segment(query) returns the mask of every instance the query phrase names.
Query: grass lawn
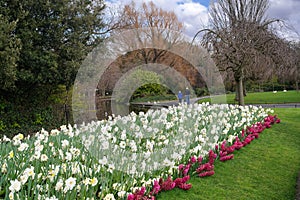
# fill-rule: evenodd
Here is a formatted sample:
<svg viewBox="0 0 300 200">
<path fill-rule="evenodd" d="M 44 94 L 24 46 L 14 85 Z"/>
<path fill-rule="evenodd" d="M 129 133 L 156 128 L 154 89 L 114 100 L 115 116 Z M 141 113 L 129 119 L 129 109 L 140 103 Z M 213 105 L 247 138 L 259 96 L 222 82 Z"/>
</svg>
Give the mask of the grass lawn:
<svg viewBox="0 0 300 200">
<path fill-rule="evenodd" d="M 288 91 L 286 92 L 280 91 L 276 93 L 270 92 L 269 92 L 248 93 L 246 97 L 245 98 L 245 104 L 272 104 L 277 103 L 275 104 L 286 103 L 299 103 L 300 101 L 300 92 L 294 91 Z M 227 103 L 232 104 L 238 103 L 233 99 L 235 98 L 235 94 L 228 94 L 226 95 L 227 101 Z M 203 99 L 199 101 L 200 103 L 205 102 L 210 102 L 210 98 L 206 98 L 208 99 Z M 221 99 L 221 97 L 216 96 L 214 99 L 215 103 L 219 103 L 219 99 Z"/>
<path fill-rule="evenodd" d="M 295 199 L 297 175 L 300 169 L 300 109 L 284 109 L 274 109 L 276 114 L 281 118 L 281 123 L 274 125 L 271 129 L 267 129 L 261 133 L 259 138 L 255 140 L 249 145 L 234 153 L 234 159 L 223 163 L 219 161 L 215 161 L 215 175 L 204 178 L 192 177 L 190 181 L 193 186 L 189 191 L 185 191 L 177 189 L 170 191 L 161 193 L 158 197 L 158 199 L 198 200 L 203 199 L 248 199 L 262 199 L 291 200 Z"/>
</svg>

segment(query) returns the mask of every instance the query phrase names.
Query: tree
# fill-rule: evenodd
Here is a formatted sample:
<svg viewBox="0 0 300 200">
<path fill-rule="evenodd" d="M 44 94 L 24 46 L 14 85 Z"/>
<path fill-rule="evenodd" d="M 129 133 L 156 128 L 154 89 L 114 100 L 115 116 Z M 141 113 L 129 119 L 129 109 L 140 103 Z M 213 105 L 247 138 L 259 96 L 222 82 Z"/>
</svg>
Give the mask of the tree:
<svg viewBox="0 0 300 200">
<path fill-rule="evenodd" d="M 0 90 L 6 90 L 15 86 L 17 67 L 16 69 L 18 58 L 19 60 L 19 55 L 21 44 L 20 46 L 20 41 L 13 33 L 14 30 L 16 26 L 17 21 L 9 22 L 4 16 L 0 14 Z"/>
<path fill-rule="evenodd" d="M 297 42 L 295 45 L 295 54 L 294 58 L 295 58 L 294 64 L 295 68 L 294 66 L 295 72 L 294 70 L 295 83 L 297 92 L 299 92 L 299 88 L 300 76 L 300 42 Z"/>
<path fill-rule="evenodd" d="M 300 70 L 300 42 L 298 41 L 286 41 L 284 51 L 285 49 L 285 57 L 286 61 L 285 65 L 280 72 L 280 76 L 281 78 L 283 74 L 286 78 L 286 80 L 293 84 L 295 84 L 295 88 L 298 92 L 299 90 Z"/>
<path fill-rule="evenodd" d="M 104 8 L 102 0 L 93 2 L 87 1 L 78 1 L 66 0 L 55 2 L 51 2 L 43 0 L 43 2 L 29 1 L 20 1 L 19 3 L 26 15 L 19 20 L 16 29 L 16 35 L 22 40 L 22 48 L 20 60 L 18 63 L 18 82 L 24 86 L 30 87 L 40 85 L 48 85 L 63 84 L 70 88 L 74 80 L 81 61 L 92 48 L 99 43 L 99 39 L 96 35 L 103 25 L 101 21 L 101 12 Z M 10 7 L 10 10 L 15 9 Z"/>
<path fill-rule="evenodd" d="M 98 89 L 103 92 L 107 89 L 112 90 L 114 87 L 114 81 L 117 80 L 115 75 L 120 75 L 125 73 L 134 66 L 152 64 L 152 63 L 161 64 L 159 71 L 155 71 L 160 74 L 166 74 L 169 68 L 174 68 L 173 72 L 178 71 L 182 76 L 188 79 L 181 82 L 185 87 L 175 87 L 182 91 L 189 83 L 196 87 L 203 87 L 203 78 L 208 85 L 213 82 L 210 76 L 213 72 L 209 68 L 212 64 L 210 58 L 200 44 L 191 45 L 190 41 L 182 35 L 182 31 L 184 30 L 183 23 L 179 21 L 175 13 L 171 11 L 165 11 L 155 6 L 154 2 L 143 3 L 139 6 L 133 1 L 129 4 L 125 5 L 115 17 L 112 27 L 120 26 L 111 32 L 115 44 L 117 40 L 117 48 L 120 52 L 112 52 L 112 54 L 120 56 L 109 68 L 105 73 L 104 79 L 99 82 Z M 188 52 L 193 54 L 187 56 Z M 201 68 L 201 73 L 198 72 Z M 175 74 L 173 78 L 175 81 Z"/>
<path fill-rule="evenodd" d="M 195 37 L 201 32 L 205 32 L 203 39 L 203 44 L 211 48 L 213 55 L 217 64 L 221 71 L 232 71 L 234 75 L 238 100 L 240 105 L 244 105 L 244 89 L 243 82 L 245 77 L 247 66 L 252 66 L 258 56 L 262 54 L 268 54 L 269 48 L 275 48 L 271 45 L 267 45 L 276 38 L 269 28 L 269 25 L 278 20 L 271 20 L 266 18 L 265 14 L 268 7 L 268 0 L 255 0 L 251 1 L 247 0 L 215 0 L 211 2 L 210 12 L 209 12 L 211 28 L 200 30 Z"/>
<path fill-rule="evenodd" d="M 25 112 L 23 117 L 30 118 L 37 108 L 44 109 L 51 103 L 49 98 L 54 91 L 62 84 L 67 92 L 71 89 L 81 62 L 85 57 L 101 40 L 104 26 L 103 20 L 104 0 L 88 1 L 58 0 L 53 1 L 43 0 L 38 1 L 32 0 L 25 1 L 21 0 L 2 0 L 0 3 L 0 16 L 4 17 L 4 21 L 1 20 L 1 24 L 8 32 L 1 32 L 0 35 L 4 35 L 7 39 L 0 39 L 0 42 L 12 43 L 10 47 L 14 47 L 14 43 L 17 48 L 6 48 L 6 55 L 2 54 L 6 60 L 10 60 L 12 64 L 4 63 L 6 68 L 1 68 L 1 76 L 3 76 L 3 71 L 7 69 L 4 79 L 7 87 L 5 89 L 1 87 L 0 94 L 4 101 L 12 104 L 17 113 Z M 22 119 L 18 117 L 18 119 L 8 119 L 9 124 L 12 120 L 19 124 Z M 65 104 L 67 103 L 69 95 L 66 95 Z M 19 41 L 22 48 L 17 45 Z M 5 28 L 7 23 L 10 28 Z M 11 84 L 8 84 L 11 77 Z"/>
<path fill-rule="evenodd" d="M 146 33 L 150 35 L 150 36 L 154 45 L 159 43 L 163 43 L 166 41 L 170 42 L 170 46 L 175 44 L 182 39 L 179 33 L 181 33 L 184 29 L 183 23 L 179 21 L 177 15 L 172 11 L 166 11 L 158 7 L 151 1 L 148 3 L 143 2 L 141 6 L 137 6 L 134 1 L 130 1 L 132 2 L 123 7 L 119 14 L 120 18 L 118 20 L 119 28 L 114 31 L 116 32 L 123 31 L 127 29 L 140 29 L 137 33 L 142 32 L 142 28 L 151 28 L 151 33 Z M 145 64 L 150 63 L 155 63 L 158 59 L 160 57 L 167 53 L 166 51 L 153 48 L 154 49 L 142 49 L 138 52 L 143 56 Z M 143 35 L 137 35 L 140 43 L 145 43 Z M 178 31 L 178 35 L 171 34 L 170 30 L 174 31 Z"/>
<path fill-rule="evenodd" d="M 163 82 L 163 77 L 155 72 L 146 70 L 140 67 L 136 70 L 132 71 L 125 79 L 121 79 L 121 82 L 119 83 L 120 87 L 118 87 L 119 91 L 113 91 L 117 93 L 115 96 L 118 97 L 117 102 L 127 103 L 130 99 L 126 99 L 126 98 L 130 98 L 127 94 L 134 91 L 134 94 L 131 96 L 131 99 L 137 98 L 138 98 L 146 96 L 155 96 L 155 95 L 167 93 L 167 90 L 163 87 L 161 86 Z"/>
<path fill-rule="evenodd" d="M 107 90 L 111 91 L 118 77 L 125 73 L 130 67 L 129 66 L 153 63 L 162 63 L 161 59 L 167 56 L 168 52 L 165 47 L 166 43 L 171 47 L 182 41 L 179 33 L 181 33 L 183 29 L 183 23 L 179 21 L 175 13 L 171 11 L 166 11 L 156 6 L 152 1 L 148 3 L 136 4 L 133 0 L 130 3 L 125 5 L 115 14 L 111 14 L 111 19 L 107 21 L 111 22 L 110 29 L 110 35 L 118 40 L 118 45 L 124 49 L 132 49 L 125 54 L 128 56 L 122 56 L 113 63 L 103 77 L 106 80 L 101 80 L 98 89 L 103 94 Z M 124 37 L 125 32 L 129 30 L 136 30 L 134 35 L 128 37 Z M 174 59 L 170 59 L 166 65 L 174 66 Z M 151 46 L 154 48 L 145 48 L 145 46 Z M 174 34 L 176 30 L 178 33 Z"/>
</svg>

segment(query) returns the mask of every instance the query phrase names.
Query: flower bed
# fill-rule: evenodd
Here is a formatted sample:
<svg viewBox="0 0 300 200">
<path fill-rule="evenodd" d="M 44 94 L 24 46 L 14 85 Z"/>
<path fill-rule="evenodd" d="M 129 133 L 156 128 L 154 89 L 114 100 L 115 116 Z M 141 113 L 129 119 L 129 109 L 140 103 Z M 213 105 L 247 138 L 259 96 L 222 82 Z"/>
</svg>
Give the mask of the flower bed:
<svg viewBox="0 0 300 200">
<path fill-rule="evenodd" d="M 279 120 L 269 115 L 273 111 L 251 106 L 244 106 L 196 104 L 194 105 L 184 105 L 158 110 L 151 110 L 146 113 L 132 114 L 124 117 L 112 117 L 108 120 L 95 122 L 79 126 L 61 126 L 59 130 L 52 130 L 48 132 L 43 130 L 30 137 L 24 138 L 22 134 L 17 135 L 11 140 L 3 136 L 0 145 L 1 150 L 0 157 L 1 174 L 0 183 L 0 196 L 6 199 L 32 199 L 37 196 L 41 199 L 155 199 L 155 195 L 161 191 L 170 190 L 176 187 L 187 190 L 193 187 L 187 182 L 192 174 L 201 177 L 214 175 L 214 162 L 216 158 L 225 161 L 233 158 L 233 152 L 247 145 L 254 139 L 259 137 L 259 133 Z"/>
</svg>

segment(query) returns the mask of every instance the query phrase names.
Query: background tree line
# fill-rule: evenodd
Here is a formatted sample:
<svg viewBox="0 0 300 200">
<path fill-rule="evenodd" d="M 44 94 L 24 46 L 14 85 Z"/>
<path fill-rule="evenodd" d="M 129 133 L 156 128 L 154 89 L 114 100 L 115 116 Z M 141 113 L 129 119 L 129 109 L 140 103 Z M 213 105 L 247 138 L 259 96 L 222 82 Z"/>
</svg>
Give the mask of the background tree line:
<svg viewBox="0 0 300 200">
<path fill-rule="evenodd" d="M 56 0 L 51 1 L 43 0 L 36 1 L 32 0 L 1 0 L 0 6 L 0 133 L 10 135 L 20 132 L 27 134 L 44 128 L 49 129 L 58 127 L 63 124 L 72 122 L 70 110 L 72 86 L 81 63 L 85 56 L 106 37 L 126 29 L 132 28 L 153 27 L 166 29 L 174 29 L 180 32 L 184 30 L 183 23 L 179 21 L 174 12 L 168 12 L 159 8 L 152 2 L 138 6 L 133 1 L 119 10 L 107 10 L 103 0 L 90 1 Z M 224 72 L 226 89 L 239 92 L 237 97 L 243 105 L 244 88 L 251 89 L 263 87 L 267 83 L 272 83 L 272 89 L 280 84 L 289 89 L 298 88 L 300 59 L 300 43 L 279 38 L 271 25 L 278 22 L 278 20 L 266 19 L 265 14 L 269 1 L 265 0 L 256 1 L 238 0 L 213 0 L 211 5 L 210 12 L 210 28 L 199 31 L 204 34 L 202 42 L 211 53 L 220 70 Z M 158 49 L 146 50 L 142 49 L 137 53 L 143 58 L 145 63 L 154 62 L 167 53 Z M 174 37 L 174 42 L 182 39 Z"/>
</svg>

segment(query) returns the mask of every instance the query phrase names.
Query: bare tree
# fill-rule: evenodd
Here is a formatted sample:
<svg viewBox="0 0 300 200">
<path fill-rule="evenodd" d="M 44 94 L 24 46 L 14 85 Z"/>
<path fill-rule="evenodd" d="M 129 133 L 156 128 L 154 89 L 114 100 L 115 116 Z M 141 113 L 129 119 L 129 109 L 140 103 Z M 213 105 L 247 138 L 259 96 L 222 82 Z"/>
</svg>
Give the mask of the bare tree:
<svg viewBox="0 0 300 200">
<path fill-rule="evenodd" d="M 114 41 L 110 46 L 115 51 L 111 54 L 116 54 L 118 58 L 110 66 L 104 73 L 103 78 L 99 81 L 98 88 L 103 91 L 105 89 L 112 90 L 115 86 L 118 78 L 125 74 L 135 67 L 143 65 L 160 64 L 156 72 L 159 74 L 165 74 L 169 72 L 167 77 L 175 79 L 175 73 L 179 72 L 186 80 L 180 83 L 177 80 L 176 85 L 182 85 L 181 90 L 190 84 L 194 87 L 204 87 L 203 80 L 210 85 L 216 85 L 220 81 L 216 81 L 219 77 L 213 79 L 209 78 L 213 72 L 208 68 L 214 64 L 208 63 L 211 60 L 206 51 L 199 46 L 195 45 L 190 45 L 188 38 L 184 38 L 182 33 L 183 29 L 183 23 L 179 21 L 175 13 L 171 11 L 165 11 L 155 6 L 153 2 L 137 4 L 133 1 L 129 4 L 124 6 L 117 15 L 115 19 L 118 23 L 119 28 L 113 30 L 111 34 Z M 184 55 L 193 51 L 197 56 L 189 55 Z M 173 69 L 174 76 L 171 75 L 169 68 Z M 178 56 L 179 54 L 184 56 Z M 199 72 L 201 68 L 201 74 Z M 174 80 L 169 82 L 174 82 Z"/>
<path fill-rule="evenodd" d="M 166 11 L 158 7 L 151 1 L 148 3 L 142 3 L 139 7 L 133 0 L 132 2 L 124 6 L 118 15 L 119 17 L 118 23 L 119 25 L 119 29 L 116 29 L 113 34 L 117 32 L 123 31 L 127 29 L 138 29 L 136 37 L 140 40 L 136 41 L 142 44 L 145 42 L 144 34 L 141 33 L 145 27 L 147 32 L 146 35 L 151 38 L 154 47 L 157 43 L 161 44 L 167 42 L 171 46 L 175 44 L 182 39 L 180 34 L 184 29 L 183 23 L 179 21 L 177 15 L 172 11 Z M 138 52 L 143 56 L 145 64 L 150 63 L 155 63 L 159 57 L 163 56 L 166 52 L 166 51 L 153 48 L 154 49 L 142 49 Z M 174 34 L 176 30 L 179 34 Z"/>
<path fill-rule="evenodd" d="M 211 48 L 214 58 L 220 70 L 225 71 L 232 71 L 233 73 L 236 84 L 237 98 L 240 105 L 244 105 L 244 90 L 243 81 L 244 81 L 247 69 L 249 70 L 249 66 L 253 66 L 253 64 L 258 55 L 267 55 L 269 51 L 268 47 L 273 49 L 274 45 L 268 45 L 276 38 L 268 26 L 277 20 L 266 19 L 265 14 L 267 10 L 269 1 L 265 0 L 211 0 L 210 12 L 209 10 L 211 28 L 200 30 L 195 37 L 200 33 L 204 31 L 203 42 L 204 45 Z"/>
<path fill-rule="evenodd" d="M 299 93 L 299 89 L 300 75 L 300 43 L 299 41 L 296 45 L 295 43 L 296 48 L 294 49 L 296 50 L 295 53 L 295 59 L 296 57 L 295 64 L 295 79 L 296 89 Z"/>
<path fill-rule="evenodd" d="M 284 75 L 287 77 L 287 81 L 289 81 L 293 83 L 295 83 L 295 87 L 297 91 L 299 91 L 299 87 L 300 71 L 300 42 L 296 42 L 292 41 L 293 42 L 286 42 L 286 51 L 285 56 L 286 60 L 286 64 L 282 71 L 283 72 L 279 75 Z"/>
</svg>

